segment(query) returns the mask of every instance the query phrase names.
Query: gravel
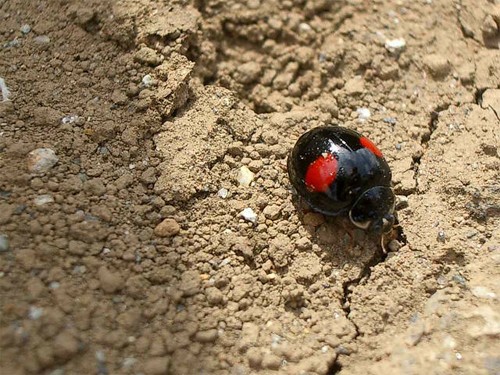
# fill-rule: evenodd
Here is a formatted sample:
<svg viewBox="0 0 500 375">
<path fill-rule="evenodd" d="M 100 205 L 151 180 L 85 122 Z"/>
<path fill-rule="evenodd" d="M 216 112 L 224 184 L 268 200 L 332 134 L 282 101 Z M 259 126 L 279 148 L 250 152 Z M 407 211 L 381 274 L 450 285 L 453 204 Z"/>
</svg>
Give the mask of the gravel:
<svg viewBox="0 0 500 375">
<path fill-rule="evenodd" d="M 250 208 L 245 208 L 241 213 L 240 211 L 240 216 L 244 218 L 245 220 L 255 224 L 257 221 L 257 214 Z"/>
<path fill-rule="evenodd" d="M 34 150 L 29 153 L 27 162 L 28 164 L 28 169 L 31 173 L 38 174 L 44 174 L 56 165 L 59 159 L 53 149 L 47 148 L 40 148 Z"/>
<path fill-rule="evenodd" d="M 1 234 L 0 235 L 0 252 L 4 252 L 8 251 L 10 247 L 9 246 L 9 241 L 7 235 Z"/>
<path fill-rule="evenodd" d="M 250 186 L 254 178 L 254 174 L 248 167 L 244 166 L 242 166 L 239 171 L 237 178 L 238 183 L 242 186 Z"/>
</svg>

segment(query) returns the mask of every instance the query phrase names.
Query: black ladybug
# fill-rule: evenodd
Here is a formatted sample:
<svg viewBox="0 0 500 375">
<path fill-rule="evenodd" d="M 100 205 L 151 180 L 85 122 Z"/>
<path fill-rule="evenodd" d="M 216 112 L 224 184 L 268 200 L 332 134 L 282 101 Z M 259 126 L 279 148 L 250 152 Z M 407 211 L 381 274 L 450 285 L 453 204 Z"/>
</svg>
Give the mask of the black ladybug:
<svg viewBox="0 0 500 375">
<path fill-rule="evenodd" d="M 388 233 L 392 228 L 395 221 L 394 211 L 395 197 L 391 187 L 391 171 L 381 152 L 369 139 L 354 131 L 339 126 L 323 126 L 312 129 L 300 137 L 288 157 L 288 171 L 291 183 L 300 195 L 313 209 L 326 215 L 334 216 L 346 214 L 356 227 L 376 233 Z"/>
</svg>

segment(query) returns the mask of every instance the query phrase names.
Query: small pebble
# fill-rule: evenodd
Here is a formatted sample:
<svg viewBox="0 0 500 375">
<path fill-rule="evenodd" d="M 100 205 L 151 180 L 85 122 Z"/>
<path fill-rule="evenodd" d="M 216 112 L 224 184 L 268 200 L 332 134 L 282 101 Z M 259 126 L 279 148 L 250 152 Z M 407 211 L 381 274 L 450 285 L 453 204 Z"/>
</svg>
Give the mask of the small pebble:
<svg viewBox="0 0 500 375">
<path fill-rule="evenodd" d="M 223 199 L 227 198 L 227 197 L 229 193 L 227 189 L 223 188 L 221 188 L 218 192 L 218 196 Z"/>
<path fill-rule="evenodd" d="M 240 214 L 240 216 L 244 218 L 246 220 L 255 224 L 257 221 L 257 214 L 250 208 L 245 208 Z"/>
<path fill-rule="evenodd" d="M 5 252 L 9 250 L 9 241 L 7 235 L 1 234 L 0 235 L 0 252 Z"/>
<path fill-rule="evenodd" d="M 24 34 L 28 34 L 31 30 L 31 26 L 29 24 L 25 24 L 21 26 L 20 31 Z"/>
<path fill-rule="evenodd" d="M 489 299 L 496 299 L 496 293 L 485 287 L 481 286 L 476 286 L 471 288 L 471 291 L 474 296 L 478 298 Z"/>
<path fill-rule="evenodd" d="M 250 185 L 254 178 L 254 173 L 249 170 L 247 166 L 242 166 L 239 171 L 237 178 L 238 183 L 242 186 L 250 186 Z"/>
<path fill-rule="evenodd" d="M 397 240 L 393 240 L 389 242 L 388 247 L 389 251 L 393 252 L 397 252 L 402 246 Z"/>
<path fill-rule="evenodd" d="M 358 119 L 361 121 L 364 121 L 371 117 L 371 113 L 369 109 L 364 107 L 360 108 L 359 107 L 356 111 L 358 115 Z"/>
<path fill-rule="evenodd" d="M 137 363 L 137 359 L 133 357 L 127 357 L 123 360 L 122 365 L 123 367 L 127 369 L 131 367 Z"/>
<path fill-rule="evenodd" d="M 393 125 L 397 124 L 396 123 L 396 119 L 393 117 L 384 117 L 383 120 L 383 122 Z"/>
<path fill-rule="evenodd" d="M 97 350 L 95 353 L 95 357 L 97 361 L 102 362 L 106 361 L 105 360 L 105 353 L 101 350 Z"/>
<path fill-rule="evenodd" d="M 177 235 L 180 231 L 180 225 L 174 219 L 168 218 L 164 219 L 161 223 L 156 226 L 154 230 L 154 234 L 160 237 L 171 237 Z"/>
<path fill-rule="evenodd" d="M 32 151 L 28 154 L 28 158 L 27 162 L 29 171 L 36 174 L 44 174 L 57 164 L 59 160 L 55 153 L 52 149 L 46 148 L 40 148 Z"/>
<path fill-rule="evenodd" d="M 0 92 L 2 96 L 2 102 L 4 102 L 9 101 L 10 91 L 7 86 L 4 79 L 0 77 Z"/>
<path fill-rule="evenodd" d="M 45 205 L 45 204 L 54 202 L 54 198 L 51 195 L 45 194 L 44 195 L 40 195 L 34 198 L 34 202 L 36 206 L 40 206 Z"/>
<path fill-rule="evenodd" d="M 153 83 L 153 79 L 151 75 L 149 73 L 142 78 L 142 85 L 145 87 L 150 87 Z"/>
<path fill-rule="evenodd" d="M 41 35 L 39 36 L 38 36 L 33 39 L 35 43 L 42 45 L 50 43 L 51 39 L 47 36 L 45 35 Z"/>
<path fill-rule="evenodd" d="M 230 264 L 231 260 L 230 258 L 226 258 L 220 262 L 219 267 L 219 268 L 224 266 Z"/>
<path fill-rule="evenodd" d="M 28 317 L 32 320 L 38 320 L 43 314 L 43 308 L 39 308 L 34 306 L 31 306 L 28 313 Z"/>
<path fill-rule="evenodd" d="M 462 275 L 458 274 L 457 274 L 453 276 L 452 279 L 463 286 L 465 286 L 467 284 L 466 280 Z"/>
<path fill-rule="evenodd" d="M 61 121 L 64 124 L 70 124 L 76 122 L 79 118 L 79 116 L 75 115 L 67 115 L 62 118 Z"/>
<path fill-rule="evenodd" d="M 299 32 L 304 33 L 309 32 L 313 29 L 312 28 L 309 24 L 305 23 L 300 23 L 299 26 Z"/>
<path fill-rule="evenodd" d="M 402 38 L 397 38 L 399 39 L 387 40 L 386 39 L 385 46 L 385 47 L 390 53 L 397 54 L 401 53 L 405 48 L 406 46 L 406 41 Z"/>
<path fill-rule="evenodd" d="M 441 229 L 438 233 L 437 238 L 438 241 L 444 243 L 446 240 L 446 235 L 444 231 L 442 230 Z"/>
</svg>

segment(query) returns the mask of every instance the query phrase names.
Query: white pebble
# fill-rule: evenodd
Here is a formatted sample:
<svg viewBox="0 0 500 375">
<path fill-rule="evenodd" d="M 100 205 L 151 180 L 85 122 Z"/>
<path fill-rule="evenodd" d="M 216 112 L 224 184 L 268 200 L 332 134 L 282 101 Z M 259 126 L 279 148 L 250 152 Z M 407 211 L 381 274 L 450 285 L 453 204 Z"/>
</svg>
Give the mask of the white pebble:
<svg viewBox="0 0 500 375">
<path fill-rule="evenodd" d="M 389 52 L 394 53 L 399 53 L 403 51 L 405 49 L 406 45 L 406 41 L 402 38 L 397 38 L 399 39 L 387 40 L 386 39 L 385 46 L 385 47 Z"/>
<path fill-rule="evenodd" d="M 249 170 L 246 166 L 242 166 L 239 171 L 237 178 L 238 183 L 242 186 L 249 186 L 253 180 L 254 178 L 254 173 Z"/>
<path fill-rule="evenodd" d="M 358 115 L 358 117 L 360 121 L 364 121 L 370 118 L 371 114 L 370 110 L 368 108 L 362 107 L 363 108 L 358 108 L 356 111 Z"/>
<path fill-rule="evenodd" d="M 75 122 L 78 118 L 78 116 L 76 115 L 67 115 L 62 118 L 61 121 L 64 124 L 70 124 Z"/>
<path fill-rule="evenodd" d="M 28 158 L 28 167 L 29 171 L 33 173 L 42 174 L 46 172 L 52 168 L 59 160 L 55 153 L 52 149 L 46 148 L 40 148 L 34 150 L 29 153 Z"/>
<path fill-rule="evenodd" d="M 496 299 L 496 294 L 492 291 L 485 287 L 481 286 L 476 286 L 472 288 L 471 287 L 471 291 L 474 296 L 479 298 L 488 299 Z"/>
<path fill-rule="evenodd" d="M 277 345 L 284 339 L 279 335 L 275 334 L 271 334 L 271 337 L 272 345 Z"/>
<path fill-rule="evenodd" d="M 229 193 L 227 189 L 223 188 L 221 188 L 218 192 L 218 196 L 223 199 L 224 199 L 228 196 L 228 192 Z"/>
<path fill-rule="evenodd" d="M 0 91 L 2 95 L 2 101 L 4 102 L 9 100 L 10 92 L 6 84 L 4 79 L 0 77 Z"/>
<path fill-rule="evenodd" d="M 31 30 L 31 26 L 28 24 L 23 24 L 20 29 L 20 31 L 24 34 L 28 34 Z"/>
<path fill-rule="evenodd" d="M 133 366 L 137 361 L 137 359 L 132 357 L 128 357 L 123 360 L 123 364 L 122 364 L 124 368 L 129 368 Z"/>
<path fill-rule="evenodd" d="M 302 32 L 308 32 L 312 30 L 312 28 L 309 24 L 305 23 L 300 23 L 299 26 L 299 31 Z"/>
<path fill-rule="evenodd" d="M 142 78 L 142 85 L 146 87 L 150 87 L 153 83 L 153 79 L 151 75 L 149 73 Z"/>
<path fill-rule="evenodd" d="M 240 214 L 244 219 L 255 224 L 257 221 L 257 214 L 250 208 L 245 208 Z"/>
<path fill-rule="evenodd" d="M 34 198 L 34 201 L 35 205 L 40 206 L 45 205 L 45 204 L 54 202 L 54 198 L 50 195 L 46 194 L 44 195 L 40 195 Z"/>
<path fill-rule="evenodd" d="M 219 267 L 220 267 L 230 264 L 231 260 L 230 258 L 226 258 L 220 262 Z"/>
<path fill-rule="evenodd" d="M 38 320 L 43 314 L 43 308 L 39 308 L 34 306 L 30 306 L 28 317 L 32 320 Z"/>
<path fill-rule="evenodd" d="M 39 36 L 38 36 L 33 39 L 35 43 L 39 44 L 41 45 L 50 43 L 51 39 L 46 35 L 41 35 Z"/>
<path fill-rule="evenodd" d="M 1 234 L 0 235 L 0 252 L 4 252 L 9 250 L 9 243 L 7 235 Z"/>
<path fill-rule="evenodd" d="M 105 362 L 105 353 L 103 351 L 99 350 L 98 349 L 95 353 L 95 357 L 97 361 L 101 362 Z"/>
</svg>

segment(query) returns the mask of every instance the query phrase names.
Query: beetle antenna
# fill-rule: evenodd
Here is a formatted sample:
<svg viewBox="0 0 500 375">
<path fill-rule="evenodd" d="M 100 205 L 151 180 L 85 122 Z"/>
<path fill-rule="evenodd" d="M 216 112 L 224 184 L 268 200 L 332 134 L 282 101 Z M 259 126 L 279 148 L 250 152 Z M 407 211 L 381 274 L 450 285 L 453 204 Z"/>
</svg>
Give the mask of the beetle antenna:
<svg viewBox="0 0 500 375">
<path fill-rule="evenodd" d="M 382 234 L 381 237 L 381 247 L 384 254 L 385 256 L 387 253 L 387 251 L 384 244 L 385 240 L 384 242 L 385 237 L 384 239 L 384 234 Z"/>
</svg>

